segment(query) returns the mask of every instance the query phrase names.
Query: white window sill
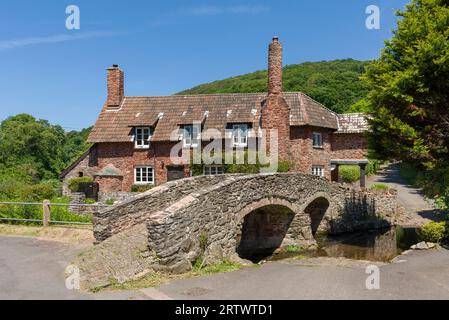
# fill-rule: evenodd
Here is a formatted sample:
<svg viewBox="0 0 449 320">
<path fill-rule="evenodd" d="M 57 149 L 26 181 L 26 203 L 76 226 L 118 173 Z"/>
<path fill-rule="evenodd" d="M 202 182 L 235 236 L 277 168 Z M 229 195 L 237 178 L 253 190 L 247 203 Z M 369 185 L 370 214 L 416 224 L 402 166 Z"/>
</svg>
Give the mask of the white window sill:
<svg viewBox="0 0 449 320">
<path fill-rule="evenodd" d="M 140 150 L 150 149 L 150 146 L 135 146 L 135 149 Z"/>
</svg>

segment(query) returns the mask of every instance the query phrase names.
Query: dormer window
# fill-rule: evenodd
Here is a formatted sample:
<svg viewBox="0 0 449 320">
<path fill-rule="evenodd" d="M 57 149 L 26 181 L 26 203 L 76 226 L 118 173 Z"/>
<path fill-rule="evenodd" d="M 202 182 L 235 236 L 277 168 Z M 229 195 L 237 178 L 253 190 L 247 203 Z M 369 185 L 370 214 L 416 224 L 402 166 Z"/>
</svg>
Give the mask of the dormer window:
<svg viewBox="0 0 449 320">
<path fill-rule="evenodd" d="M 200 126 L 198 125 L 186 125 L 182 127 L 183 131 L 183 144 L 184 148 L 195 148 L 199 146 L 200 140 Z"/>
<path fill-rule="evenodd" d="M 151 132 L 151 128 L 149 127 L 136 127 L 135 130 L 135 148 L 138 149 L 148 149 L 150 146 Z"/>
<path fill-rule="evenodd" d="M 232 126 L 232 132 L 233 146 L 242 148 L 243 147 L 247 147 L 248 145 L 248 138 L 249 126 L 246 124 L 235 124 L 233 125 Z"/>
</svg>

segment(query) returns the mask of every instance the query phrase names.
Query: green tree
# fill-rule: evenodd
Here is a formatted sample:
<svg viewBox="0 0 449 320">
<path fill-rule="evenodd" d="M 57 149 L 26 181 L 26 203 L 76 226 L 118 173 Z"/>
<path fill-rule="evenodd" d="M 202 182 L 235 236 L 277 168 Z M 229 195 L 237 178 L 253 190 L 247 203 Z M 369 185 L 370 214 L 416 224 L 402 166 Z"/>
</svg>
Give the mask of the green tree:
<svg viewBox="0 0 449 320">
<path fill-rule="evenodd" d="M 29 172 L 33 171 L 35 179 L 47 179 L 55 177 L 57 173 L 64 167 L 63 157 L 61 152 L 65 139 L 65 133 L 62 127 L 51 125 L 45 120 L 37 120 L 32 116 L 25 114 L 20 114 L 9 118 L 2 122 L 0 126 L 0 162 L 4 168 L 8 168 L 29 167 Z"/>
<path fill-rule="evenodd" d="M 398 11 L 397 15 L 401 17 L 391 40 L 387 41 L 380 58 L 369 66 L 365 77 L 372 89 L 369 95 L 370 107 L 373 115 L 370 143 L 377 156 L 386 159 L 394 158 L 414 162 L 424 168 L 435 170 L 446 167 L 449 156 L 449 47 L 449 0 L 413 0 L 404 11 Z"/>
<path fill-rule="evenodd" d="M 51 125 L 47 120 L 37 120 L 33 116 L 25 114 L 21 114 L 7 118 L 0 125 L 0 177 L 10 177 L 28 183 L 36 183 L 42 180 L 57 179 L 61 171 L 84 152 L 89 146 L 85 141 L 90 131 L 90 127 L 79 132 L 73 131 L 66 134 L 62 127 L 58 125 Z"/>
<path fill-rule="evenodd" d="M 92 127 L 91 127 L 80 130 L 82 131 L 71 131 L 66 134 L 66 139 L 65 143 L 63 147 L 63 160 L 66 165 L 68 165 L 80 157 L 91 145 L 86 142 L 88 136 L 91 131 Z"/>
</svg>

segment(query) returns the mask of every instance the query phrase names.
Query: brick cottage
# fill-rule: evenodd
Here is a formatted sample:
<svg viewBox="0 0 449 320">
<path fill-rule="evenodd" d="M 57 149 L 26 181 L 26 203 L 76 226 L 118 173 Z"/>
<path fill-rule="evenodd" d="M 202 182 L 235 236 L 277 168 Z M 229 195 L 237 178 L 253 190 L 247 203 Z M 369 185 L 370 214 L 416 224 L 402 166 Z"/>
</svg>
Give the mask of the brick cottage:
<svg viewBox="0 0 449 320">
<path fill-rule="evenodd" d="M 183 148 L 190 149 L 205 143 L 206 137 L 197 132 L 199 122 L 202 131 L 213 128 L 222 133 L 226 144 L 230 143 L 237 148 L 245 148 L 251 138 L 250 133 L 260 129 L 277 129 L 279 158 L 293 163 L 292 170 L 321 176 L 328 179 L 338 180 L 338 166 L 342 164 L 359 164 L 363 176 L 361 183 L 364 187 L 364 170 L 367 163 L 367 144 L 364 134 L 368 128 L 367 120 L 364 114 L 337 114 L 301 92 L 282 92 L 282 47 L 277 37 L 272 42 L 269 46 L 268 93 L 219 94 L 153 97 L 129 97 L 124 95 L 124 73 L 116 64 L 107 70 L 107 100 L 88 139 L 93 146 L 61 174 L 64 182 L 64 193 L 68 193 L 68 181 L 74 177 L 91 176 L 99 185 L 99 192 L 105 194 L 114 194 L 130 192 L 133 185 L 151 184 L 158 185 L 173 180 L 190 176 L 191 172 L 188 165 L 183 166 L 175 165 L 170 161 L 170 150 L 182 140 Z M 203 174 L 220 174 L 224 171 L 220 165 L 205 166 Z M 181 133 L 177 141 L 173 141 L 173 133 L 177 130 Z"/>
</svg>

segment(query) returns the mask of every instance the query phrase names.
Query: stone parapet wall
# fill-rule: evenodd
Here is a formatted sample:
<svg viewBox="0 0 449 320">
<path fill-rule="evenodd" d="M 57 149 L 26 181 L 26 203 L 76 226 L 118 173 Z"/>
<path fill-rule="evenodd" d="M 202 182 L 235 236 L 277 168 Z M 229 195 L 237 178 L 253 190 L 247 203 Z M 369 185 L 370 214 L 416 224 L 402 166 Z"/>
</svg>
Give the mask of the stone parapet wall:
<svg viewBox="0 0 449 320">
<path fill-rule="evenodd" d="M 142 223 L 151 218 L 152 214 L 167 207 L 187 195 L 203 187 L 215 184 L 224 179 L 224 176 L 202 176 L 170 182 L 152 189 L 146 192 L 131 197 L 123 201 L 112 207 L 95 214 L 94 219 L 94 235 L 97 242 L 103 241 L 112 235 L 116 234 L 129 228 L 137 224 Z"/>
<path fill-rule="evenodd" d="M 118 204 L 119 203 L 127 200 L 138 195 L 139 195 L 139 193 L 133 192 L 99 192 L 98 197 L 98 202 L 100 203 L 104 203 L 108 200 L 110 199 L 114 200 L 114 204 Z"/>
</svg>

